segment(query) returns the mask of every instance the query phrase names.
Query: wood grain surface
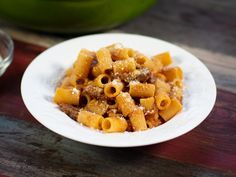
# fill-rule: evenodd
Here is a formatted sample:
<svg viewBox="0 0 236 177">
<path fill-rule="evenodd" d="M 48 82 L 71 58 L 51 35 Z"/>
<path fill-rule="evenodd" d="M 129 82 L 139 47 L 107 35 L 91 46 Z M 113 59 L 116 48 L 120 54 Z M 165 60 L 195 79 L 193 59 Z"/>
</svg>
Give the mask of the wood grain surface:
<svg viewBox="0 0 236 177">
<path fill-rule="evenodd" d="M 183 162 L 187 162 L 192 164 L 196 164 L 210 168 L 229 172 L 236 175 L 236 106 L 235 102 L 236 98 L 236 94 L 229 93 L 224 91 L 218 90 L 218 94 L 216 103 L 213 110 L 206 120 L 202 123 L 196 128 L 185 135 L 168 142 L 156 145 L 146 147 L 148 152 L 154 155 L 177 160 Z"/>
<path fill-rule="evenodd" d="M 14 43 L 15 47 L 14 54 L 14 58 L 12 63 L 2 77 L 0 77 L 0 115 L 3 115 L 14 116 L 21 119 L 30 120 L 36 122 L 36 121 L 29 113 L 26 109 L 21 96 L 20 87 L 22 77 L 25 70 L 31 61 L 40 53 L 45 50 L 45 48 L 34 45 L 30 45 L 24 42 L 20 42 L 15 40 Z"/>
<path fill-rule="evenodd" d="M 88 145 L 73 141 L 55 134 L 40 125 L 29 123 L 25 121 L 2 117 L 1 116 L 0 123 L 0 173 L 8 176 L 27 177 L 34 177 L 38 176 L 49 177 L 53 176 L 58 177 L 129 177 L 157 176 L 164 177 L 176 176 L 211 177 L 225 177 L 232 176 L 227 172 L 221 172 L 193 165 L 166 159 L 162 157 L 151 156 L 134 148 L 107 148 Z"/>
</svg>

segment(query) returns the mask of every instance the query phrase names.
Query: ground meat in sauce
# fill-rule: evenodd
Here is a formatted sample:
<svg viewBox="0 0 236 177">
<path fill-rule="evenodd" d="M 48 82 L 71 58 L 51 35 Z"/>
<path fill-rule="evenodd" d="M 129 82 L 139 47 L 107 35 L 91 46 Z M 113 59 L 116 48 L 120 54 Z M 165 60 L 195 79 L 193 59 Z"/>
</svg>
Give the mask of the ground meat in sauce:
<svg viewBox="0 0 236 177">
<path fill-rule="evenodd" d="M 119 74 L 120 79 L 127 83 L 131 82 L 131 81 L 136 79 L 137 75 L 137 74 L 133 72 L 128 72 L 130 73 L 125 73 Z"/>
<path fill-rule="evenodd" d="M 151 128 L 155 127 L 161 124 L 162 123 L 160 119 L 159 118 L 157 111 L 154 111 L 154 110 L 150 112 L 145 114 L 145 117 L 148 127 Z"/>
<path fill-rule="evenodd" d="M 143 68 L 139 70 L 140 72 L 140 74 L 138 74 L 136 79 L 141 82 L 144 83 L 142 82 L 147 82 L 150 78 L 151 77 L 151 73 L 149 69 L 145 68 Z"/>
<path fill-rule="evenodd" d="M 83 91 L 92 97 L 98 98 L 102 93 L 104 91 L 102 89 L 96 86 L 90 85 L 89 85 L 85 87 Z"/>
<path fill-rule="evenodd" d="M 70 117 L 75 120 L 76 120 L 78 115 L 79 110 L 80 109 L 72 105 L 68 104 L 60 103 L 61 104 L 57 104 L 59 105 L 59 109 L 69 116 Z"/>
<path fill-rule="evenodd" d="M 127 83 L 132 82 L 130 81 L 136 80 L 142 83 L 145 82 L 146 82 L 150 79 L 151 75 L 151 73 L 149 69 L 145 68 L 140 68 L 142 69 L 135 70 L 134 72 L 124 73 L 117 74 L 116 77 Z"/>
<path fill-rule="evenodd" d="M 127 126 L 128 124 L 126 131 L 131 132 L 133 131 L 133 128 L 131 123 L 130 120 L 127 120 Z"/>
<path fill-rule="evenodd" d="M 104 96 L 103 89 L 96 86 L 90 85 L 89 85 L 85 87 L 83 91 L 85 93 L 86 93 L 93 98 L 95 98 L 99 100 L 107 100 L 108 98 L 106 96 L 105 94 Z"/>
<path fill-rule="evenodd" d="M 109 108 L 107 112 L 108 116 L 109 117 L 123 117 L 123 114 L 116 108 L 111 108 L 110 110 Z"/>
<path fill-rule="evenodd" d="M 110 109 L 107 111 L 107 115 L 110 117 L 112 117 L 116 115 L 117 111 L 117 109 L 113 108 L 115 109 Z"/>
<path fill-rule="evenodd" d="M 157 78 L 155 77 L 153 73 L 150 74 L 150 79 L 149 77 L 148 82 L 152 83 L 153 84 L 154 84 Z"/>
</svg>

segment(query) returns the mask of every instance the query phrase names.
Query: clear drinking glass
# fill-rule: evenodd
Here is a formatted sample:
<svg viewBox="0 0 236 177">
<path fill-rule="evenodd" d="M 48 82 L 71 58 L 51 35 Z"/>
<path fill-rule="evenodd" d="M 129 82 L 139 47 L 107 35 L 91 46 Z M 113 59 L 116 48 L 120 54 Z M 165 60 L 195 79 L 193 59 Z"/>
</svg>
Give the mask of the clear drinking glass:
<svg viewBox="0 0 236 177">
<path fill-rule="evenodd" d="M 0 31 L 0 76 L 5 72 L 8 66 L 9 66 L 13 59 L 13 54 L 14 46 L 13 42 L 11 38 L 8 34 L 1 30 Z"/>
</svg>

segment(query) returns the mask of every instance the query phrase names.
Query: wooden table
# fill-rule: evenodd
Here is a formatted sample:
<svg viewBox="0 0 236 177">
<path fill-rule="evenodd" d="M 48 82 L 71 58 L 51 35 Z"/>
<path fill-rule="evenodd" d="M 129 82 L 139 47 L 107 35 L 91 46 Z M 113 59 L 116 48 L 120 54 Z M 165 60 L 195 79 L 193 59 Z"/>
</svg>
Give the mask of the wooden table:
<svg viewBox="0 0 236 177">
<path fill-rule="evenodd" d="M 159 176 L 163 177 L 190 176 L 216 177 L 221 176 L 236 176 L 236 4 L 235 0 L 222 1 L 218 0 L 180 0 L 176 1 L 168 0 L 159 0 L 159 3 L 148 12 L 123 26 L 112 31 L 135 33 L 151 36 L 166 40 L 176 44 L 191 52 L 201 59 L 209 68 L 215 79 L 218 90 L 217 100 L 214 109 L 205 121 L 199 126 L 187 134 L 173 140 L 159 144 L 136 148 L 109 148 L 92 146 L 73 141 L 56 134 L 39 124 L 29 113 L 24 106 L 20 93 L 20 84 L 22 75 L 28 64 L 39 54 L 47 48 L 70 37 L 43 34 L 25 30 L 0 22 L 1 27 L 13 36 L 15 44 L 15 50 L 14 61 L 7 71 L 0 79 L 0 177 L 14 176 L 19 177 L 34 177 L 38 176 L 49 177 L 53 176 L 74 177 L 114 177 Z"/>
</svg>

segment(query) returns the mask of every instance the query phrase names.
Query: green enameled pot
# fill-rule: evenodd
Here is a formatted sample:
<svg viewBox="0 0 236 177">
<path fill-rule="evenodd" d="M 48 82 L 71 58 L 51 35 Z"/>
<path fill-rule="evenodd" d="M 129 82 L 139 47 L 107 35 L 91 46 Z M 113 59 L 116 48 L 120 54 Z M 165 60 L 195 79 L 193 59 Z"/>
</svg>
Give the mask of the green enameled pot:
<svg viewBox="0 0 236 177">
<path fill-rule="evenodd" d="M 156 0 L 0 0 L 0 18 L 6 21 L 11 22 L 24 27 L 36 30 L 58 33 L 87 33 L 99 31 L 112 28 L 125 22 L 140 14 L 146 10 L 152 5 L 154 4 Z"/>
</svg>

